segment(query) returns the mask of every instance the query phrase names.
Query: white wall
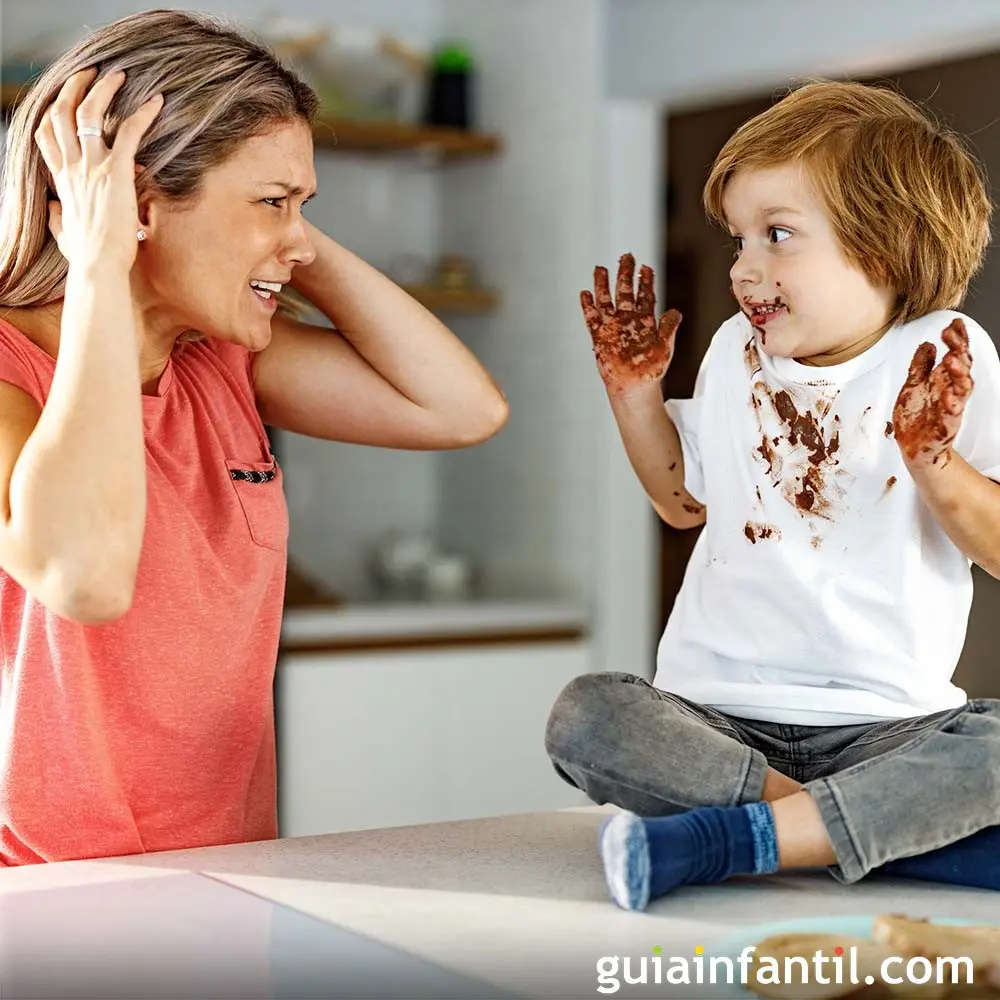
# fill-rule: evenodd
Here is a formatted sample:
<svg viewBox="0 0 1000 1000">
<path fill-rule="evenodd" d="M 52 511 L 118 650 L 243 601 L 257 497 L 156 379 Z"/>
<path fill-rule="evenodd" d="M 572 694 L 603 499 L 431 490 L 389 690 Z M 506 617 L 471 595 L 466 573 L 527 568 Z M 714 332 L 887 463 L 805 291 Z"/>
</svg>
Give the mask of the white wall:
<svg viewBox="0 0 1000 1000">
<path fill-rule="evenodd" d="M 496 583 L 504 592 L 554 592 L 592 601 L 596 551 L 593 479 L 595 420 L 600 389 L 578 303 L 579 290 L 587 283 L 597 239 L 596 201 L 602 76 L 600 2 L 592 0 L 507 0 L 502 4 L 460 0 L 444 0 L 444 32 L 466 39 L 477 57 L 482 125 L 502 133 L 505 152 L 495 164 L 455 168 L 443 204 L 442 246 L 472 255 L 501 289 L 504 304 L 496 317 L 461 327 L 508 395 L 512 413 L 506 429 L 482 449 L 443 456 L 441 528 L 452 542 L 489 552 Z"/>
<path fill-rule="evenodd" d="M 442 245 L 479 256 L 501 285 L 505 303 L 498 317 L 469 331 L 470 343 L 500 380 L 512 404 L 509 427 L 483 449 L 443 457 L 441 528 L 451 540 L 474 547 L 489 546 L 502 588 L 527 594 L 536 589 L 579 598 L 591 611 L 596 649 L 591 669 L 616 669 L 651 675 L 655 617 L 657 548 L 653 514 L 626 460 L 596 368 L 579 305 L 579 290 L 591 286 L 594 264 L 613 266 L 625 249 L 654 264 L 659 260 L 659 114 L 658 109 L 606 101 L 604 0 L 510 0 L 502 5 L 466 0 L 444 0 L 444 30 L 470 40 L 479 61 L 483 124 L 502 133 L 506 148 L 500 163 L 488 168 L 466 167 L 450 181 L 443 209 Z"/>
<path fill-rule="evenodd" d="M 668 101 L 675 107 L 721 100 L 786 84 L 791 77 L 833 75 L 865 75 L 979 51 L 989 51 L 1000 45 L 1000 4 L 993 0 L 865 0 L 698 0 L 608 0 L 608 89 L 613 96 Z"/>
<path fill-rule="evenodd" d="M 402 531 L 433 532 L 438 504 L 438 455 L 425 452 L 404 452 L 327 442 L 290 434 L 281 434 L 279 445 L 291 518 L 290 554 L 304 567 L 338 593 L 356 599 L 368 595 L 367 553 L 389 525 Z M 319 195 L 306 212 L 317 226 L 374 265 L 390 272 L 395 258 L 411 254 L 431 259 L 438 252 L 441 179 L 437 173 L 408 161 L 319 151 L 315 157 Z"/>
</svg>

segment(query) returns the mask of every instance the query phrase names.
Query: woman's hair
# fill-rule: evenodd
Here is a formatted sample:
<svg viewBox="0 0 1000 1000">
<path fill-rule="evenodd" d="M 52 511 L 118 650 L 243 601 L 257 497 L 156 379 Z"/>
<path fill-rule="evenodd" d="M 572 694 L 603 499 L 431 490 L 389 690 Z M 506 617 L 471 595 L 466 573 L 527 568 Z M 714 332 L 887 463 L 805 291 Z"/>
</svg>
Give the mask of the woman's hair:
<svg viewBox="0 0 1000 1000">
<path fill-rule="evenodd" d="M 112 144 L 120 124 L 158 91 L 164 95 L 163 107 L 139 143 L 135 161 L 144 168 L 135 179 L 138 195 L 152 185 L 168 196 L 183 200 L 197 194 L 205 172 L 226 160 L 248 138 L 262 134 L 278 124 L 299 120 L 312 124 L 319 102 L 311 88 L 281 63 L 266 46 L 216 19 L 185 10 L 145 10 L 97 29 L 47 67 L 16 107 L 9 131 L 0 202 L 0 306 L 19 307 L 44 304 L 62 298 L 68 266 L 48 228 L 48 201 L 55 196 L 52 179 L 33 137 L 44 115 L 70 74 L 95 66 L 100 76 L 123 69 L 127 78 L 112 100 L 103 124 L 107 144 Z"/>
<path fill-rule="evenodd" d="M 889 89 L 847 82 L 818 81 L 797 89 L 740 127 L 717 155 L 704 190 L 704 205 L 711 219 L 726 227 L 723 198 L 729 179 L 738 171 L 801 163 L 825 204 L 844 254 L 876 285 L 891 288 L 897 296 L 891 323 L 905 322 L 935 310 L 959 306 L 972 278 L 980 267 L 989 242 L 991 206 L 984 175 L 962 140 L 908 99 Z"/>
</svg>

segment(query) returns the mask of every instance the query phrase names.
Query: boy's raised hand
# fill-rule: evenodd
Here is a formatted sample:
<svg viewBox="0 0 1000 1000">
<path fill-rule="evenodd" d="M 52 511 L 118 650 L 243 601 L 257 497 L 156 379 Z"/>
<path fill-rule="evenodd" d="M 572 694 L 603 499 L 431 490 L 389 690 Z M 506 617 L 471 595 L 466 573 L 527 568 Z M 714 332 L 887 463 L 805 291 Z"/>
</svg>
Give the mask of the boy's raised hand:
<svg viewBox="0 0 1000 1000">
<path fill-rule="evenodd" d="M 594 294 L 586 289 L 579 294 L 584 315 L 592 340 L 599 371 L 609 392 L 625 394 L 631 389 L 662 380 L 669 366 L 673 353 L 675 335 L 682 316 L 675 310 L 669 310 L 656 322 L 653 270 L 647 265 L 641 266 L 637 294 L 634 290 L 635 259 L 631 253 L 620 257 L 616 288 L 616 301 L 612 302 L 607 269 L 601 265 L 594 269 Z"/>
<path fill-rule="evenodd" d="M 942 338 L 949 349 L 935 368 L 936 349 L 933 344 L 925 342 L 918 347 L 911 363 L 906 381 L 899 394 L 893 412 L 894 437 L 910 467 L 948 464 L 950 449 L 960 426 L 963 412 L 974 385 L 971 375 L 972 362 L 967 332 L 961 319 L 957 318 L 943 331 Z"/>
</svg>

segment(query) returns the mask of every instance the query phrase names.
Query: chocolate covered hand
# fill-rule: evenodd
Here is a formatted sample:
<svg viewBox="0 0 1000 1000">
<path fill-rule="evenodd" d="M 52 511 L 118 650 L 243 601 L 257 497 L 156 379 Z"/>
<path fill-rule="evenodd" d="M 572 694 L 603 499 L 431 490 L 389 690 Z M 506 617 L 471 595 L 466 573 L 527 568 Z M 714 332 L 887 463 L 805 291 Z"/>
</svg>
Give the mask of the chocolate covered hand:
<svg viewBox="0 0 1000 1000">
<path fill-rule="evenodd" d="M 604 266 L 596 266 L 594 274 L 594 294 L 584 289 L 580 296 L 583 312 L 592 340 L 599 371 L 609 391 L 624 394 L 631 388 L 662 380 L 669 366 L 673 353 L 675 335 L 682 318 L 676 310 L 668 310 L 657 323 L 655 315 L 655 298 L 653 270 L 645 265 L 640 268 L 638 292 L 633 291 L 635 261 L 632 254 L 624 254 L 619 261 L 615 301 L 611 297 L 608 272 Z"/>
<path fill-rule="evenodd" d="M 949 349 L 935 368 L 936 349 L 933 344 L 925 342 L 918 347 L 911 363 L 906 381 L 899 394 L 893 412 L 893 425 L 895 438 L 909 466 L 945 465 L 949 461 L 953 442 L 960 426 L 963 412 L 974 385 L 971 375 L 972 362 L 967 332 L 961 319 L 957 318 L 943 332 L 942 339 Z"/>
</svg>

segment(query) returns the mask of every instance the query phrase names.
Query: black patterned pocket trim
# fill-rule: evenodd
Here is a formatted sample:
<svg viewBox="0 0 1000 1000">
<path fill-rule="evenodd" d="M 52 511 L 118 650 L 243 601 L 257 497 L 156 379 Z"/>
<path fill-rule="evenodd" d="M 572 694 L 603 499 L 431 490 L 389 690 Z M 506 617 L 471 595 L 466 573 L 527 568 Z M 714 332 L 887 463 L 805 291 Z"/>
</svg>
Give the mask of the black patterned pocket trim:
<svg viewBox="0 0 1000 1000">
<path fill-rule="evenodd" d="M 263 471 L 232 469 L 230 471 L 232 480 L 256 483 L 265 483 L 275 479 L 275 473 L 273 470 Z"/>
</svg>

